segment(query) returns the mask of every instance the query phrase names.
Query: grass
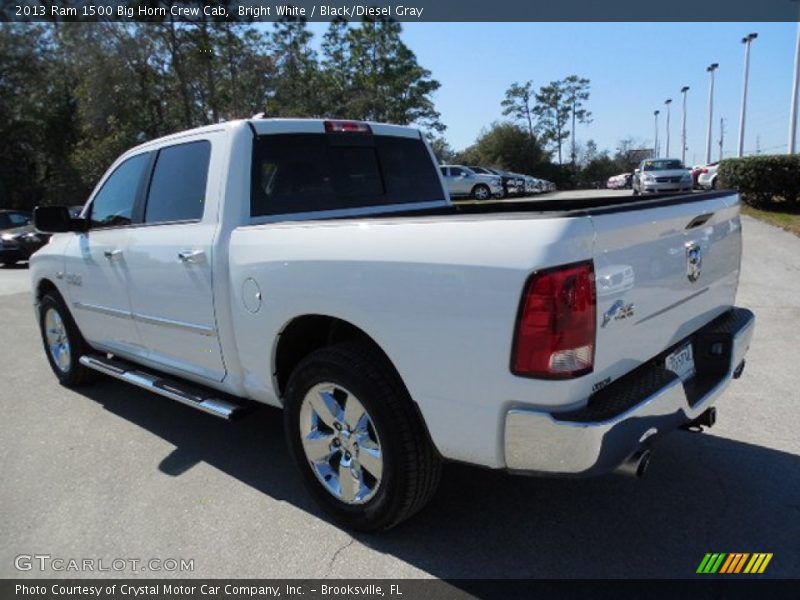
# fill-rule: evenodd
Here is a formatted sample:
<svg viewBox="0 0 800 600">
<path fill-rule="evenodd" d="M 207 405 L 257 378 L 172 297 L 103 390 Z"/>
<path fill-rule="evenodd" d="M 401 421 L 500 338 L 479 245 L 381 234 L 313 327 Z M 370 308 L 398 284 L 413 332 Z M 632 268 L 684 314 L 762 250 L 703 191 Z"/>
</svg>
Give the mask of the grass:
<svg viewBox="0 0 800 600">
<path fill-rule="evenodd" d="M 758 209 L 742 204 L 742 213 L 758 219 L 775 226 L 779 227 L 800 237 L 800 214 L 795 212 L 786 212 L 782 211 Z"/>
</svg>

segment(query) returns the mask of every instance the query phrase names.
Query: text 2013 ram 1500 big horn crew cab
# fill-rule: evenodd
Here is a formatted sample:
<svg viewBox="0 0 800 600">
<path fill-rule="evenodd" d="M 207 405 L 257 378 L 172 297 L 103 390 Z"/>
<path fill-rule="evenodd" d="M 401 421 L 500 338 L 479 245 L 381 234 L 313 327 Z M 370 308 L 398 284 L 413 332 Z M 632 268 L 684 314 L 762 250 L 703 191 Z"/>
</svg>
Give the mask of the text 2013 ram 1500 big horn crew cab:
<svg viewBox="0 0 800 600">
<path fill-rule="evenodd" d="M 734 305 L 740 271 L 741 237 L 738 196 L 720 192 L 680 196 L 483 204 L 457 208 L 450 203 L 430 150 L 418 130 L 391 125 L 348 121 L 253 119 L 204 127 L 144 143 L 121 156 L 100 181 L 78 219 L 59 206 L 36 209 L 37 228 L 58 233 L 31 260 L 34 297 L 46 354 L 56 376 L 66 386 L 84 384 L 98 371 L 221 417 L 231 418 L 253 401 L 283 408 L 288 447 L 311 494 L 339 521 L 358 530 L 385 530 L 419 510 L 434 493 L 444 459 L 526 474 L 584 476 L 619 470 L 642 473 L 655 439 L 681 426 L 711 425 L 718 396 L 741 372 L 754 327 L 753 313 Z"/>
</svg>

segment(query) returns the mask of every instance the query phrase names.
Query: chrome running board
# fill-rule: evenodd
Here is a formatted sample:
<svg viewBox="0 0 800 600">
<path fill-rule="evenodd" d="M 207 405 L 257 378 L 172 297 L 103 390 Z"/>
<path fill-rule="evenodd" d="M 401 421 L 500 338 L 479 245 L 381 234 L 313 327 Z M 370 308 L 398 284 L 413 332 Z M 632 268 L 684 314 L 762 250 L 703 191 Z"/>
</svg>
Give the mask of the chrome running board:
<svg viewBox="0 0 800 600">
<path fill-rule="evenodd" d="M 211 391 L 201 387 L 170 379 L 158 374 L 146 372 L 139 367 L 117 359 L 98 356 L 84 355 L 79 360 L 81 364 L 89 368 L 189 406 L 210 414 L 227 420 L 231 420 L 245 412 L 245 407 L 230 401 L 213 396 Z"/>
</svg>

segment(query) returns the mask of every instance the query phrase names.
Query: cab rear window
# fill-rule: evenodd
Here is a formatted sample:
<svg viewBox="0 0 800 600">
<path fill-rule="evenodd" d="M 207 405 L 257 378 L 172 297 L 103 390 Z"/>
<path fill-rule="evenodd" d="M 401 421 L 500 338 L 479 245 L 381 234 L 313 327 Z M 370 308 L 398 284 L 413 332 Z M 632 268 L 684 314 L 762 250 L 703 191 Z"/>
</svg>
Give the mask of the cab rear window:
<svg viewBox="0 0 800 600">
<path fill-rule="evenodd" d="M 251 215 L 255 217 L 435 201 L 444 199 L 439 178 L 426 146 L 420 139 L 362 134 L 278 134 L 261 136 L 254 143 L 251 197 Z"/>
</svg>

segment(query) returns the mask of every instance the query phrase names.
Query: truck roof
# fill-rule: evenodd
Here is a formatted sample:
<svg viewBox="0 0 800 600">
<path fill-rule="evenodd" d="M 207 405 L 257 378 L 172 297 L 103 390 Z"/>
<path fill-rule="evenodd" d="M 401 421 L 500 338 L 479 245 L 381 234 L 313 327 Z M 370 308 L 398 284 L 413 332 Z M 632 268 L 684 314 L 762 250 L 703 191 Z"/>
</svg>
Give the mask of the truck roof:
<svg viewBox="0 0 800 600">
<path fill-rule="evenodd" d="M 414 127 L 385 123 L 339 119 L 279 118 L 268 118 L 252 117 L 254 118 L 232 120 L 181 131 L 147 141 L 130 149 L 126 154 L 155 145 L 160 145 L 167 141 L 171 141 L 201 133 L 233 129 L 243 126 L 251 127 L 259 135 L 287 133 L 326 133 L 325 123 L 344 121 L 362 123 L 369 126 L 373 134 L 415 138 L 422 138 L 421 132 Z"/>
</svg>

